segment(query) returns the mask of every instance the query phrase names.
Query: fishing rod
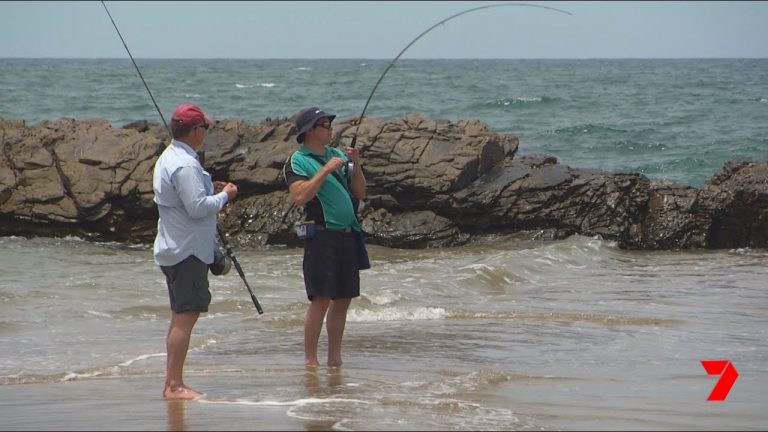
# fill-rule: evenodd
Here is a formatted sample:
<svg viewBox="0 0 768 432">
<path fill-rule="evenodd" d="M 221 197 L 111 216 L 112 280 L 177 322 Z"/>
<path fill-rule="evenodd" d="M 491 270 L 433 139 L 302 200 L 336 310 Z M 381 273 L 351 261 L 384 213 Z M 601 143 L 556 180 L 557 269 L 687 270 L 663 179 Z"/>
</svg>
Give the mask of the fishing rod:
<svg viewBox="0 0 768 432">
<path fill-rule="evenodd" d="M 239 275 L 243 281 L 247 289 L 250 294 L 252 301 L 257 310 L 259 314 L 263 314 L 263 310 L 246 279 L 243 271 L 238 261 L 232 252 L 231 248 L 228 243 L 224 234 L 221 229 L 217 223 L 217 231 L 220 238 L 227 254 L 232 261 Z"/>
<path fill-rule="evenodd" d="M 231 248 L 227 242 L 225 235 L 217 223 L 216 226 L 218 235 L 225 249 L 227 255 L 232 261 L 239 275 L 243 281 L 259 314 L 263 314 L 263 310 L 246 279 L 243 271 Z M 172 140 L 173 135 L 147 84 L 129 49 L 120 32 L 104 1 L 101 2 L 125 48 L 155 107 L 162 120 L 165 127 Z"/>
<path fill-rule="evenodd" d="M 554 11 L 570 15 L 571 13 L 563 10 L 551 7 L 533 4 L 519 3 L 505 3 L 501 4 L 487 5 L 472 8 L 453 15 L 438 22 L 420 34 L 405 47 L 391 62 L 384 71 L 374 86 L 365 104 L 357 123 L 357 127 L 350 145 L 355 148 L 359 129 L 368 106 L 376 90 L 386 74 L 407 49 L 411 47 L 415 42 L 435 28 L 455 18 L 465 14 L 479 10 L 497 7 L 510 6 L 522 6 L 535 7 Z"/>
</svg>

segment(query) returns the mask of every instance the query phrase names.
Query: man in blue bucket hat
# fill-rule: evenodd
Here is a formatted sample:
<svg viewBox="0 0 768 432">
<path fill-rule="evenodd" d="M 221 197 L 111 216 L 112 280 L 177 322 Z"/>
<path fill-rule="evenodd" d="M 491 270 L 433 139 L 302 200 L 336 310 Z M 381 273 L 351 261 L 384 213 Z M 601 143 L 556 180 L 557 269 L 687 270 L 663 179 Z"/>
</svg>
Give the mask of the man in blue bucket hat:
<svg viewBox="0 0 768 432">
<path fill-rule="evenodd" d="M 359 269 L 366 268 L 360 258 L 361 226 L 357 218 L 357 203 L 365 197 L 366 180 L 362 172 L 358 148 L 350 147 L 345 151 L 329 146 L 333 134 L 332 123 L 336 116 L 316 107 L 301 110 L 296 119 L 297 142 L 301 145 L 290 157 L 284 167 L 284 177 L 292 198 L 304 211 L 304 218 L 296 227 L 296 235 L 304 241 L 303 271 L 306 293 L 310 303 L 305 314 L 304 329 L 305 366 L 318 367 L 317 347 L 324 320 L 328 336 L 328 350 L 327 365 L 331 367 L 342 366 L 341 343 L 345 327 L 347 311 L 352 299 L 360 295 Z"/>
</svg>

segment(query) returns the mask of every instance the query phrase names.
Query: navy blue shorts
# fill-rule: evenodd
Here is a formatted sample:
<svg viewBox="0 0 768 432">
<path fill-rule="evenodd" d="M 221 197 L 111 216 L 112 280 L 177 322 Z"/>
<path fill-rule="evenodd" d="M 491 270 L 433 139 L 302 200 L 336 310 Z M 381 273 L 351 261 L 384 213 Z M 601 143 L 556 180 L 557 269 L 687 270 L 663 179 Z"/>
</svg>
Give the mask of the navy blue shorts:
<svg viewBox="0 0 768 432">
<path fill-rule="evenodd" d="M 211 294 L 209 290 L 208 274 L 209 266 L 193 255 L 173 266 L 161 266 L 162 271 L 166 277 L 171 309 L 178 313 L 190 311 L 201 312 L 207 312 L 211 299 Z"/>
<path fill-rule="evenodd" d="M 341 299 L 359 297 L 360 291 L 357 245 L 354 233 L 349 232 L 326 230 L 317 230 L 314 237 L 310 239 L 305 239 L 304 249 L 303 272 L 307 297 L 311 301 L 316 297 L 328 297 L 332 299 Z"/>
</svg>

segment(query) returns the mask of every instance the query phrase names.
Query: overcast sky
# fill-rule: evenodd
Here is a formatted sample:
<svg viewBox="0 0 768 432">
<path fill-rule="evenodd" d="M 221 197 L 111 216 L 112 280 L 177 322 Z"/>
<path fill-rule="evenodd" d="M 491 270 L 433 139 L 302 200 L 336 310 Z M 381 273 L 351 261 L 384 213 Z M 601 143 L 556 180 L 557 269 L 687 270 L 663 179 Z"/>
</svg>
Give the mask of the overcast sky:
<svg viewBox="0 0 768 432">
<path fill-rule="evenodd" d="M 608 2 L 526 2 L 569 11 L 572 16 L 536 7 L 497 7 L 475 11 L 455 18 L 431 31 L 405 52 L 404 58 L 768 58 L 768 2 L 630 2 L 612 1 Z M 409 2 L 300 2 L 296 1 L 224 2 L 165 1 L 137 2 L 106 1 L 107 5 L 134 58 L 393 58 L 419 34 L 440 21 L 470 8 L 502 2 L 447 1 Z M 125 58 L 127 54 L 101 2 L 16 2 L 0 1 L 0 57 L 109 58 Z"/>
</svg>

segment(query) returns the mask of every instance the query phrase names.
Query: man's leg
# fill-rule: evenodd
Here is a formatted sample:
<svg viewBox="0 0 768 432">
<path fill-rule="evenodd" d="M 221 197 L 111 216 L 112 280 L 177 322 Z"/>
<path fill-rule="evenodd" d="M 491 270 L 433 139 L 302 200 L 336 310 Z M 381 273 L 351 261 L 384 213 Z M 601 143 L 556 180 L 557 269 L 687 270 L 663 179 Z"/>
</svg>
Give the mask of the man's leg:
<svg viewBox="0 0 768 432">
<path fill-rule="evenodd" d="M 317 357 L 317 352 L 318 342 L 326 312 L 328 309 L 330 298 L 326 297 L 315 297 L 311 302 L 307 309 L 305 316 L 304 330 L 305 358 L 305 365 L 311 367 L 317 367 L 319 364 Z"/>
<path fill-rule="evenodd" d="M 347 311 L 352 299 L 342 299 L 332 300 L 328 311 L 328 315 L 326 321 L 326 327 L 328 335 L 328 366 L 333 367 L 337 367 L 342 365 L 341 350 L 342 339 L 345 327 Z"/>
<path fill-rule="evenodd" d="M 163 391 L 164 398 L 169 399 L 194 399 L 202 394 L 184 385 L 183 380 L 183 368 L 189 346 L 192 330 L 200 314 L 199 312 L 190 311 L 186 312 L 178 313 L 172 311 L 171 320 L 167 336 L 167 367 L 165 387 Z"/>
</svg>

